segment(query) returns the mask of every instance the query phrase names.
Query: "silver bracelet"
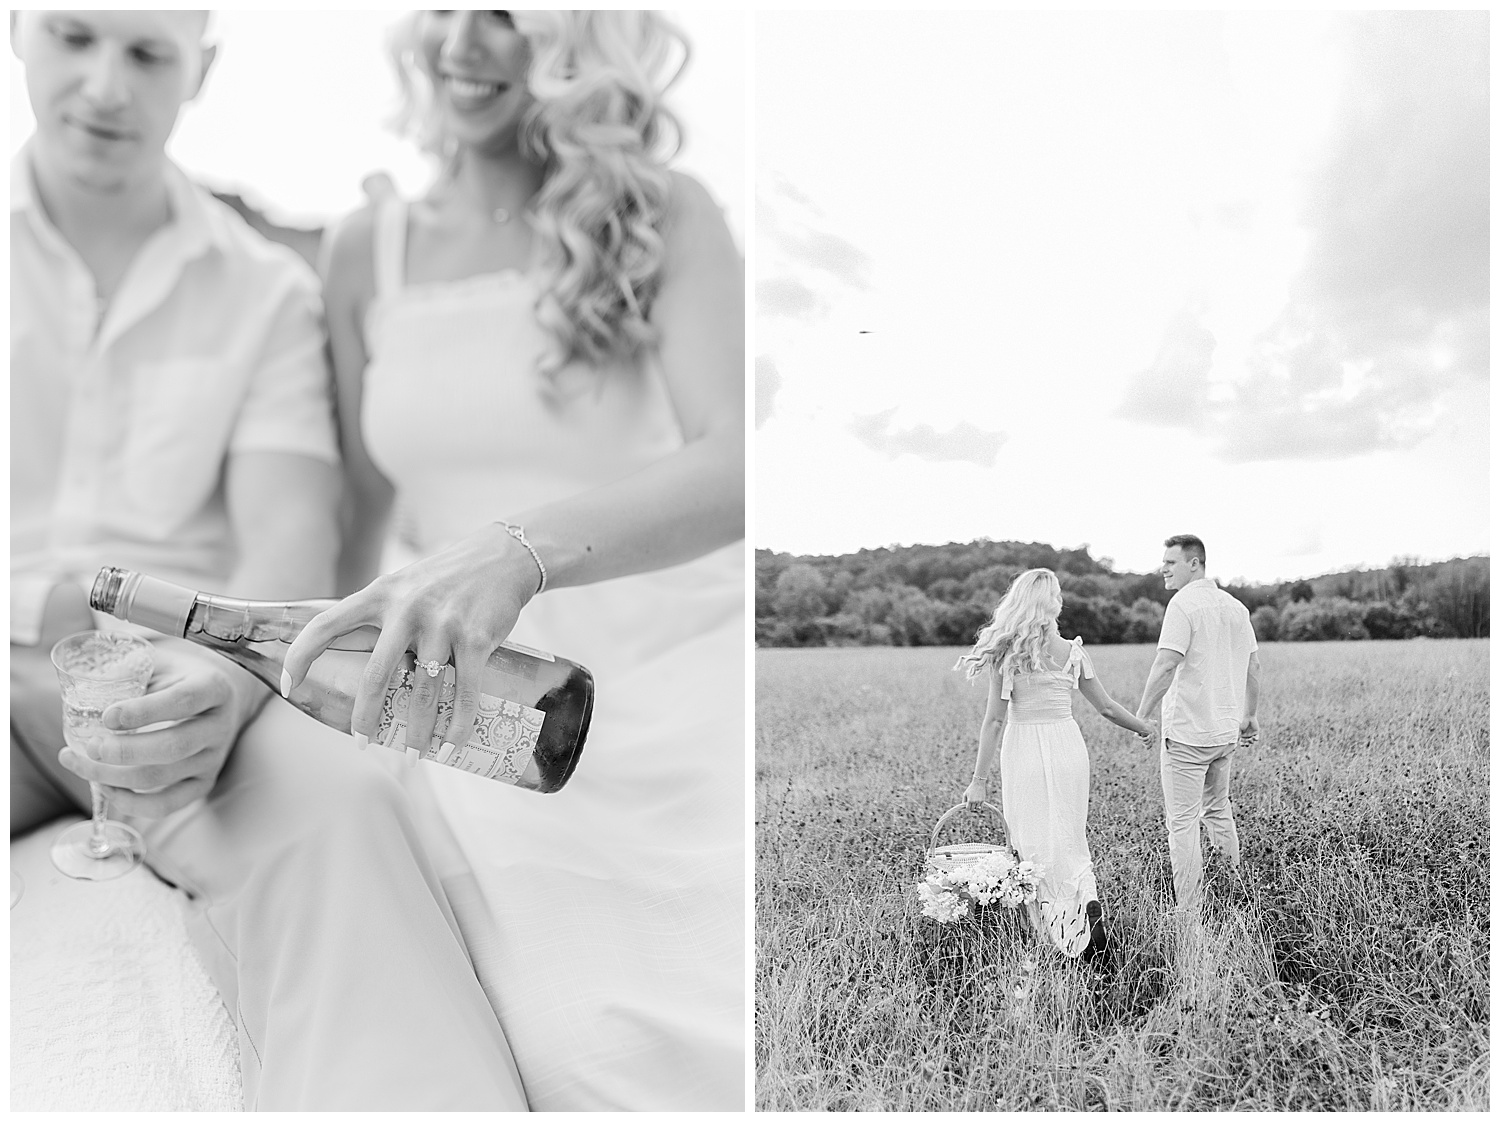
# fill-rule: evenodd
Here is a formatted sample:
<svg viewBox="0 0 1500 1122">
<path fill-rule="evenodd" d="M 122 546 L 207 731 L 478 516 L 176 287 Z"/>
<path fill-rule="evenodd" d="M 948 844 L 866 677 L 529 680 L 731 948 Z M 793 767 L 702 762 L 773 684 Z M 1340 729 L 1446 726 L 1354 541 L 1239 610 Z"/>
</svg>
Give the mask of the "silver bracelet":
<svg viewBox="0 0 1500 1122">
<path fill-rule="evenodd" d="M 511 536 L 526 548 L 531 555 L 539 571 L 540 579 L 534 595 L 540 594 L 545 589 L 547 582 L 547 570 L 537 551 L 526 538 L 524 528 L 518 524 L 502 521 L 497 523 Z"/>
</svg>

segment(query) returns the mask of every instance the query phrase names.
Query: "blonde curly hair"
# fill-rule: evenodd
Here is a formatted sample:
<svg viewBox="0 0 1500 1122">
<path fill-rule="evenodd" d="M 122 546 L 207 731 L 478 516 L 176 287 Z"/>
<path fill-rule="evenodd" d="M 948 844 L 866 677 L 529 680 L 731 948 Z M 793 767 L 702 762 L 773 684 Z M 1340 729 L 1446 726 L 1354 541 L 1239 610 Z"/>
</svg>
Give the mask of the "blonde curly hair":
<svg viewBox="0 0 1500 1122">
<path fill-rule="evenodd" d="M 972 649 L 961 657 L 957 668 L 963 668 L 971 680 L 988 667 L 1000 674 L 1036 672 L 1048 669 L 1044 657 L 1047 633 L 1060 614 L 1063 602 L 1060 582 L 1051 570 L 1040 568 L 1024 571 L 1013 580 L 994 612 L 991 621 L 981 628 Z"/>
<path fill-rule="evenodd" d="M 577 359 L 592 365 L 631 358 L 657 338 L 648 316 L 661 283 L 665 254 L 663 235 L 672 189 L 667 162 L 681 148 L 681 125 L 662 99 L 685 67 L 691 51 L 681 31 L 655 11 L 512 11 L 515 28 L 527 39 L 532 58 L 526 82 L 533 101 L 521 125 L 521 151 L 544 168 L 543 184 L 532 205 L 533 224 L 544 250 L 537 319 L 556 341 L 540 361 L 540 372 L 550 377 Z M 417 48 L 417 13 L 399 22 L 390 39 L 403 99 L 392 124 L 442 160 L 456 159 L 456 151 L 435 110 L 432 79 Z"/>
</svg>

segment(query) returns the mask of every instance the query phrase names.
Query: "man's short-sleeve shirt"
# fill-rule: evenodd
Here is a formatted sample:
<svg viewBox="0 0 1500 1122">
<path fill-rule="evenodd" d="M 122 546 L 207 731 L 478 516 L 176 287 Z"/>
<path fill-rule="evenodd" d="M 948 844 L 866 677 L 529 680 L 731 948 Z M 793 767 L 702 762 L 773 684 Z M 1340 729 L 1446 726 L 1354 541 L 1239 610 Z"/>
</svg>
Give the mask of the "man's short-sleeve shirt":
<svg viewBox="0 0 1500 1122">
<path fill-rule="evenodd" d="M 88 586 L 100 565 L 122 565 L 209 588 L 223 587 L 236 555 L 224 497 L 224 469 L 231 454 L 261 451 L 295 453 L 336 464 L 338 457 L 317 279 L 292 250 L 269 242 L 172 166 L 166 170 L 173 218 L 142 247 L 101 321 L 92 275 L 37 202 L 27 148 L 11 162 L 11 445 L 12 637 L 23 634 L 53 581 L 68 577 Z"/>
<path fill-rule="evenodd" d="M 1183 744 L 1205 746 L 1227 744 L 1237 739 L 1243 714 L 1249 657 L 1258 648 L 1247 608 L 1208 578 L 1201 578 L 1178 590 L 1167 606 L 1157 647 L 1185 655 L 1163 700 L 1163 736 Z"/>
</svg>

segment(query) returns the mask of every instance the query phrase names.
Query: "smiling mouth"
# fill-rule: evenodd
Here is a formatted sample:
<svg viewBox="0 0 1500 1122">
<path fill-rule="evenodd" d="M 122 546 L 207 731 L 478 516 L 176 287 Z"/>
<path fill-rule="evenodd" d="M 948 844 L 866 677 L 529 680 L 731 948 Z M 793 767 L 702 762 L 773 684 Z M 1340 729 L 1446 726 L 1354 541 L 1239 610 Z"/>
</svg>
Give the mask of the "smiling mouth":
<svg viewBox="0 0 1500 1122">
<path fill-rule="evenodd" d="M 450 75 L 443 75 L 443 83 L 450 94 L 463 101 L 482 101 L 497 97 L 510 89 L 510 84 L 505 82 L 490 82 Z"/>
</svg>

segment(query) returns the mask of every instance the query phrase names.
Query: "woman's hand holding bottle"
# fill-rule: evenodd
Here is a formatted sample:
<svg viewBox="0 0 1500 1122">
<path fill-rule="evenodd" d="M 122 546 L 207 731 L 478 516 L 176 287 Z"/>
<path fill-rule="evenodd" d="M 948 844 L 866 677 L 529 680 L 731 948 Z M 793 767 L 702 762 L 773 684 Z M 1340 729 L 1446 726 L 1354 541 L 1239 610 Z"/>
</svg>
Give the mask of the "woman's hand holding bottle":
<svg viewBox="0 0 1500 1122">
<path fill-rule="evenodd" d="M 381 631 L 357 690 L 350 728 L 361 746 L 376 732 L 387 687 L 407 651 L 414 652 L 418 666 L 414 674 L 405 743 L 410 763 L 429 747 L 437 717 L 442 678 L 430 670 L 451 662 L 455 670 L 453 715 L 445 734 L 445 743 L 461 745 L 468 741 L 478 711 L 481 681 L 487 661 L 512 630 L 523 607 L 541 587 L 542 571 L 530 548 L 499 523 L 491 524 L 440 552 L 378 579 L 311 620 L 287 651 L 282 688 L 284 697 L 301 682 L 312 662 L 339 637 L 365 625 Z"/>
</svg>

